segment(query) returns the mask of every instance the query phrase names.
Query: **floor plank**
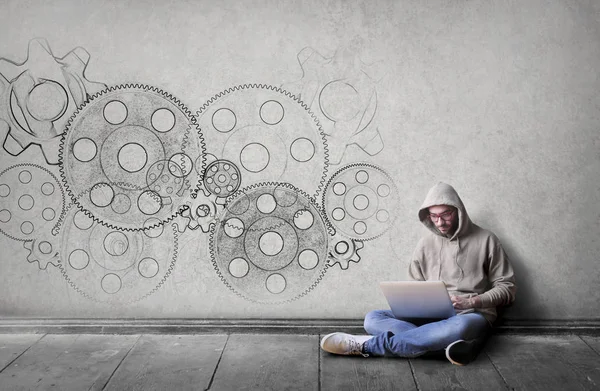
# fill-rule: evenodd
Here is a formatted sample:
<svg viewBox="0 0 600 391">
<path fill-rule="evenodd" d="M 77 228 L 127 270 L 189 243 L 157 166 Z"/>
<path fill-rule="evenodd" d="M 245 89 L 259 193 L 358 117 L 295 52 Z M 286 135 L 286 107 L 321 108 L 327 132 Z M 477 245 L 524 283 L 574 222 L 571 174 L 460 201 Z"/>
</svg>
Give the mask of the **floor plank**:
<svg viewBox="0 0 600 391">
<path fill-rule="evenodd" d="M 74 335 L 46 335 L 16 360 L 0 374 L 0 382 L 3 390 L 46 390 L 50 389 L 65 390 L 101 390 L 119 364 L 138 338 L 134 335 Z"/>
<path fill-rule="evenodd" d="M 106 390 L 200 390 L 207 389 L 227 339 L 227 335 L 143 335 L 119 367 L 110 381 Z"/>
<path fill-rule="evenodd" d="M 318 335 L 281 335 L 231 334 L 227 343 L 222 358 L 219 364 L 210 390 L 318 390 Z"/>
<path fill-rule="evenodd" d="M 321 371 L 320 375 L 321 385 L 321 390 L 325 391 L 334 390 L 416 390 L 416 386 L 414 382 L 408 359 L 373 357 L 366 358 L 358 356 L 340 356 L 321 351 Z"/>
<path fill-rule="evenodd" d="M 0 372 L 16 358 L 36 342 L 42 338 L 43 334 L 0 334 Z"/>
<path fill-rule="evenodd" d="M 465 366 L 459 366 L 451 364 L 442 354 L 440 357 L 432 357 L 411 359 L 415 378 L 420 390 L 506 390 L 507 387 L 502 378 L 495 368 L 487 355 L 482 352 L 476 360 Z"/>
<path fill-rule="evenodd" d="M 600 355 L 600 336 L 580 336 L 584 341 L 589 346 L 598 354 Z"/>
<path fill-rule="evenodd" d="M 600 369 L 598 355 L 576 335 L 541 336 L 529 335 L 498 335 L 492 337 L 486 348 L 486 352 L 497 369 L 510 387 L 521 390 L 563 390 L 567 389 L 588 390 L 596 390 L 600 388 Z"/>
</svg>

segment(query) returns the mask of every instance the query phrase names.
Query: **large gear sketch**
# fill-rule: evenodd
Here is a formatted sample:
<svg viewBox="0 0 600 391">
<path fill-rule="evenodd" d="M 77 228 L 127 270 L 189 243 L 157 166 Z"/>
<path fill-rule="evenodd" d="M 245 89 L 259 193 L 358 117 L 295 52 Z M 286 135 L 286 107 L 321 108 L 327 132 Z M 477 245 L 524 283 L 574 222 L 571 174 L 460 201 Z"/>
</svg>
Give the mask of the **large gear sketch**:
<svg viewBox="0 0 600 391">
<path fill-rule="evenodd" d="M 210 243 L 212 262 L 219 276 L 228 287 L 241 296 L 249 300 L 260 303 L 280 303 L 296 299 L 308 293 L 321 279 L 328 267 L 327 259 L 329 231 L 318 207 L 306 194 L 291 185 L 282 183 L 265 183 L 255 185 L 239 191 L 229 199 L 226 207 L 211 233 Z"/>
<path fill-rule="evenodd" d="M 89 299 L 102 303 L 121 304 L 141 300 L 159 289 L 171 273 L 178 255 L 178 235 L 174 226 L 169 224 L 157 225 L 155 221 L 148 221 L 147 225 L 157 227 L 142 231 L 119 231 L 99 224 L 82 211 L 75 207 L 71 207 L 61 228 L 60 269 L 69 284 L 77 291 Z M 158 220 L 152 216 L 149 220 Z"/>
<path fill-rule="evenodd" d="M 391 177 L 381 168 L 371 164 L 363 163 L 349 164 L 337 171 L 329 180 L 323 195 L 323 203 L 327 219 L 339 233 L 353 240 L 362 241 L 370 240 L 379 237 L 389 229 L 394 220 L 399 198 L 398 191 Z"/>
<path fill-rule="evenodd" d="M 63 190 L 57 178 L 49 169 L 33 164 L 20 164 L 9 167 L 0 173 L 0 232 L 15 240 L 28 241 L 36 239 L 46 244 L 42 245 L 42 252 L 46 254 L 56 252 L 56 248 L 52 248 L 50 239 L 54 226 L 63 216 L 65 209 L 65 199 Z"/>
<path fill-rule="evenodd" d="M 258 183 L 271 181 L 290 182 L 315 197 L 322 191 L 328 167 L 328 149 L 326 139 L 317 120 L 307 107 L 287 92 L 272 86 L 251 84 L 231 88 L 217 95 L 206 103 L 197 113 L 198 122 L 210 151 L 218 159 L 231 161 L 241 172 L 241 188 Z"/>
<path fill-rule="evenodd" d="M 168 222 L 184 209 L 184 204 L 196 195 L 199 189 L 201 168 L 195 168 L 194 164 L 202 165 L 204 161 L 204 144 L 194 119 L 186 108 L 177 99 L 157 88 L 141 85 L 123 85 L 108 89 L 95 96 L 79 109 L 69 122 L 61 144 L 61 173 L 66 188 L 72 199 L 83 210 L 104 226 L 132 231 L 150 228 L 144 225 L 152 216 L 158 224 Z"/>
<path fill-rule="evenodd" d="M 355 47 L 349 46 L 338 49 L 332 57 L 323 56 L 314 49 L 309 47 L 302 49 L 297 56 L 303 75 L 300 80 L 284 84 L 283 88 L 292 93 L 305 103 L 316 115 L 328 137 L 330 163 L 335 165 L 340 163 L 347 147 L 353 144 L 358 146 L 367 154 L 372 156 L 378 154 L 384 146 L 376 121 L 377 103 L 376 87 L 379 76 L 376 67 L 362 62 Z"/>
<path fill-rule="evenodd" d="M 90 58 L 89 52 L 79 46 L 61 58 L 54 56 L 47 41 L 43 39 L 33 39 L 29 44 L 27 60 L 20 64 L 4 58 L 0 58 L 0 133 L 4 150 L 15 157 L 32 145 L 38 145 L 41 149 L 46 162 L 51 165 L 59 164 L 59 153 L 60 137 L 71 114 L 92 95 L 106 88 L 105 84 L 88 81 L 84 74 Z"/>
</svg>

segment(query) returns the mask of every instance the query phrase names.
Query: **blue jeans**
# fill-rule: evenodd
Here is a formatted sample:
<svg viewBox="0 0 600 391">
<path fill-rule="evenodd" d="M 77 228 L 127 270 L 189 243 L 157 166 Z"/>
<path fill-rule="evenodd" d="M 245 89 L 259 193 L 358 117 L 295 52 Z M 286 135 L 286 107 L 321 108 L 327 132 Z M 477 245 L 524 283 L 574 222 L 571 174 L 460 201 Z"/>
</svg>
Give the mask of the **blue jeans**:
<svg viewBox="0 0 600 391">
<path fill-rule="evenodd" d="M 474 340 L 482 343 L 491 329 L 490 325 L 482 314 L 475 312 L 454 316 L 450 318 L 425 324 L 419 326 L 413 323 L 395 318 L 390 310 L 374 310 L 367 314 L 364 321 L 364 327 L 367 332 L 374 337 L 365 342 L 365 352 L 375 356 L 381 356 L 416 357 L 429 352 L 441 351 L 451 343 L 457 340 Z"/>
</svg>

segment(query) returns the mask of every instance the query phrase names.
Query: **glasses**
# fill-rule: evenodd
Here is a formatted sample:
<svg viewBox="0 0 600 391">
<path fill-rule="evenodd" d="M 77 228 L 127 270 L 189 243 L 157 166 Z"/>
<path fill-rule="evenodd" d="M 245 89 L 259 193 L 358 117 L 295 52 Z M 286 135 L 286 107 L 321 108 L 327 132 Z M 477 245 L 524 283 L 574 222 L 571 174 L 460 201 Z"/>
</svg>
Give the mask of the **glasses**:
<svg viewBox="0 0 600 391">
<path fill-rule="evenodd" d="M 454 212 L 454 210 L 451 210 L 438 214 L 429 213 L 429 217 L 433 222 L 437 222 L 440 217 L 443 221 L 447 221 L 450 220 Z"/>
</svg>

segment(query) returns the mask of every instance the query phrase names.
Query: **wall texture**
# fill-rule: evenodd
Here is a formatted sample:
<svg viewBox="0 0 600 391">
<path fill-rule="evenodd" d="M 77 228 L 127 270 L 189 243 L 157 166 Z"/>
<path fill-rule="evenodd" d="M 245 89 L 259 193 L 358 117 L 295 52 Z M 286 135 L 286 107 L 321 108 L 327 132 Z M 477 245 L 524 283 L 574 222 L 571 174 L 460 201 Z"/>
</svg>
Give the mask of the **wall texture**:
<svg viewBox="0 0 600 391">
<path fill-rule="evenodd" d="M 600 267 L 600 6 L 595 1 L 297 1 L 51 1 L 3 1 L 0 10 L 0 131 L 5 142 L 0 152 L 0 249 L 0 317 L 305 318 L 360 318 L 367 310 L 386 306 L 378 281 L 405 278 L 410 255 L 422 231 L 416 212 L 429 188 L 440 180 L 453 184 L 461 196 L 474 222 L 497 233 L 517 272 L 518 298 L 505 316 L 515 319 L 598 319 Z M 237 198 L 237 207 L 267 194 L 264 207 L 280 215 L 269 222 L 244 214 L 242 222 L 264 226 L 243 231 L 256 237 L 249 243 L 228 239 L 227 228 L 235 232 L 241 228 L 219 220 L 213 239 L 220 247 L 210 255 L 210 234 L 178 217 L 150 231 L 138 230 L 149 215 L 165 222 L 185 203 L 196 206 L 185 186 L 160 195 L 159 212 L 154 211 L 156 194 L 140 195 L 144 190 L 125 180 L 123 169 L 150 185 L 152 170 L 166 172 L 153 154 L 160 150 L 167 159 L 174 154 L 186 153 L 164 181 L 199 181 L 201 145 L 188 139 L 191 116 L 198 114 L 207 152 L 220 158 L 232 149 L 243 179 L 240 187 L 267 181 L 284 181 L 317 198 L 313 203 L 299 194 L 286 218 L 280 201 L 297 190 L 257 187 Z M 371 175 L 363 193 L 387 207 L 389 215 L 370 222 L 368 233 L 352 233 L 364 247 L 339 263 L 325 269 L 327 243 L 352 243 L 342 227 L 331 237 L 316 209 L 322 204 L 331 218 L 335 198 L 322 180 L 335 176 L 351 188 L 361 168 Z M 328 154 L 319 129 L 306 107 L 276 89 L 247 86 L 209 99 L 232 87 L 252 83 L 278 87 L 302 97 L 326 132 Z M 103 88 L 137 82 L 149 88 L 121 87 L 92 100 L 74 116 L 64 140 L 59 136 L 80 103 Z M 279 254 L 300 249 L 286 246 L 297 238 L 297 246 L 315 249 L 289 267 Z M 234 258 L 238 252 L 256 260 L 229 265 L 218 257 Z M 102 225 L 74 212 L 87 206 Z M 168 106 L 175 115 L 140 118 Z M 297 230 L 306 216 L 312 217 L 310 229 Z M 384 234 L 371 240 L 359 241 L 375 229 Z M 390 187 L 391 195 L 377 195 L 380 183 Z M 260 112 L 259 125 L 242 116 Z M 97 141 L 97 148 L 77 141 L 79 137 Z M 268 228 L 284 238 L 262 237 Z M 120 102 L 110 111 L 99 112 L 112 101 Z M 169 92 L 174 97 L 154 93 L 151 87 Z M 115 180 L 103 187 L 102 174 Z M 227 268 L 239 277 L 222 277 Z M 252 255 L 261 245 L 266 255 Z M 161 134 L 149 137 L 151 126 Z M 124 123 L 139 114 L 138 122 Z M 89 170 L 88 158 L 98 167 Z M 270 206 L 274 194 L 279 206 Z M 229 175 L 229 167 L 216 167 Z M 360 211 L 371 206 L 353 205 Z"/>
</svg>

